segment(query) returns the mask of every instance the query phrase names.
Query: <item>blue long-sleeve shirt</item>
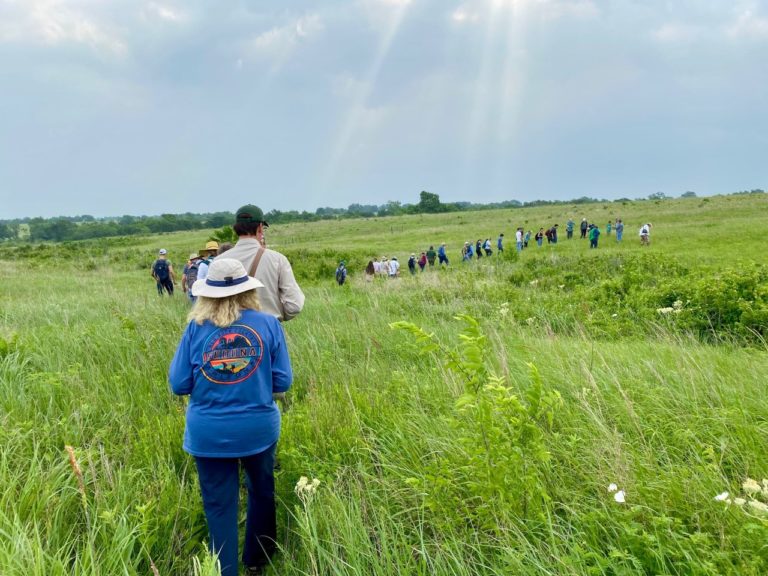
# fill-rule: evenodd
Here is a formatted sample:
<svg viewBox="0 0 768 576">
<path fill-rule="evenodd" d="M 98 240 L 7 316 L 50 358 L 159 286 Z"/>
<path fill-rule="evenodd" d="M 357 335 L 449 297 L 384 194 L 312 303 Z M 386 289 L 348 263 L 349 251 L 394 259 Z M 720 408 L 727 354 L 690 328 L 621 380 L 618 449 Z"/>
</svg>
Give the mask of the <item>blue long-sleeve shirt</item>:
<svg viewBox="0 0 768 576">
<path fill-rule="evenodd" d="M 192 322 L 187 325 L 170 366 L 169 379 L 172 391 L 179 395 L 189 395 L 183 449 L 192 455 L 206 457 L 241 457 L 260 453 L 276 442 L 280 431 L 280 413 L 272 397 L 273 392 L 286 392 L 292 383 L 292 370 L 282 327 L 277 319 L 270 315 L 252 310 L 245 310 L 239 320 L 226 328 L 219 328 L 207 321 L 201 325 Z"/>
</svg>

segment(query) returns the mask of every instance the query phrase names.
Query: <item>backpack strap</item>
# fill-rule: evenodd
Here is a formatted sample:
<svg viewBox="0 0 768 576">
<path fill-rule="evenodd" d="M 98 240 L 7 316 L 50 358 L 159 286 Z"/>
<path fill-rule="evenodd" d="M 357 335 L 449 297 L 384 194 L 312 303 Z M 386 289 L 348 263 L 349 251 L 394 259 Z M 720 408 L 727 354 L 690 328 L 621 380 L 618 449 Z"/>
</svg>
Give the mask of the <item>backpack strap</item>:
<svg viewBox="0 0 768 576">
<path fill-rule="evenodd" d="M 262 256 L 265 250 L 263 247 L 260 247 L 257 253 L 249 270 L 249 276 L 254 277 Z"/>
</svg>

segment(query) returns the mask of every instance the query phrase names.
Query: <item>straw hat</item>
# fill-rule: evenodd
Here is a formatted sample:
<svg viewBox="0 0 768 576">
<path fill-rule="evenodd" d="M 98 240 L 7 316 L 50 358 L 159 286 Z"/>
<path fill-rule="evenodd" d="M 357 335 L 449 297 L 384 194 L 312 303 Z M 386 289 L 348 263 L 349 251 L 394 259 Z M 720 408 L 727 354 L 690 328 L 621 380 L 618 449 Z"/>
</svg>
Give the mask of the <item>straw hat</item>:
<svg viewBox="0 0 768 576">
<path fill-rule="evenodd" d="M 219 246 L 218 242 L 214 241 L 208 241 L 205 246 L 205 248 L 201 251 L 206 252 L 215 252 L 218 250 Z"/>
<path fill-rule="evenodd" d="M 199 256 L 197 252 L 194 252 L 189 255 L 189 260 L 194 260 L 199 258 Z"/>
<path fill-rule="evenodd" d="M 260 281 L 248 276 L 242 264 L 239 260 L 228 258 L 218 258 L 211 263 L 208 272 L 207 278 L 196 280 L 192 287 L 192 295 L 213 298 L 223 298 L 235 295 L 246 291 L 264 286 Z"/>
</svg>

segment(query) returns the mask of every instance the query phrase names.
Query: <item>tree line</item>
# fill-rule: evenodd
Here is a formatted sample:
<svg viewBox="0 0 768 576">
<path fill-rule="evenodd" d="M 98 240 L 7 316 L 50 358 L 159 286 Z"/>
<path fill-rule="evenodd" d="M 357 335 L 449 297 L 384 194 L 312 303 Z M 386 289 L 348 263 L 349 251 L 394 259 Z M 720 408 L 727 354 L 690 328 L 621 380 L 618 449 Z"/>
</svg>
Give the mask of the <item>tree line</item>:
<svg viewBox="0 0 768 576">
<path fill-rule="evenodd" d="M 187 212 L 182 214 L 162 214 L 158 216 L 137 216 L 125 215 L 118 217 L 97 218 L 91 215 L 65 216 L 46 219 L 41 217 L 6 220 L 0 220 L 0 239 L 37 242 L 44 241 L 69 241 L 121 236 L 146 235 L 159 233 L 216 228 L 230 225 L 234 218 L 233 212 L 195 213 Z M 390 201 L 382 205 L 353 203 L 346 208 L 320 207 L 313 212 L 271 210 L 264 215 L 268 222 L 278 224 L 347 218 L 385 217 L 412 214 L 423 214 L 530 207 L 550 205 L 567 205 L 607 202 L 603 199 L 584 197 L 568 200 L 537 200 L 526 202 L 511 200 L 493 203 L 454 202 L 449 204 L 441 202 L 438 194 L 422 190 L 418 203 L 412 204 Z M 661 191 L 639 200 L 662 200 L 672 198 Z M 765 193 L 761 188 L 734 193 L 739 194 Z M 681 197 L 696 197 L 695 192 L 687 191 Z M 630 198 L 620 198 L 613 202 L 630 202 Z"/>
</svg>

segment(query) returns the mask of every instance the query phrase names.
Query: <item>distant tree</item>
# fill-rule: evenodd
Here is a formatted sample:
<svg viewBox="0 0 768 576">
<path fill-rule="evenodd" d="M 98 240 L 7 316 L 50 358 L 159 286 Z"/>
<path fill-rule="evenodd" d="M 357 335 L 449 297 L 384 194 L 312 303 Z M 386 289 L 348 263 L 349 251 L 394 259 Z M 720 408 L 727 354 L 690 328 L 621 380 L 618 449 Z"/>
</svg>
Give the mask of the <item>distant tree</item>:
<svg viewBox="0 0 768 576">
<path fill-rule="evenodd" d="M 665 200 L 669 198 L 664 192 L 659 191 L 657 192 L 652 194 L 648 196 L 649 201 L 650 200 Z"/>
<path fill-rule="evenodd" d="M 384 205 L 380 206 L 378 210 L 378 214 L 382 216 L 390 216 L 399 215 L 403 213 L 403 208 L 401 202 L 397 201 L 389 201 Z"/>
<path fill-rule="evenodd" d="M 443 211 L 438 194 L 427 192 L 429 191 L 420 191 L 420 200 L 418 206 L 418 211 L 424 213 L 438 213 Z"/>
<path fill-rule="evenodd" d="M 687 191 L 680 195 L 681 198 L 696 198 L 697 196 L 697 194 L 693 191 Z"/>
<path fill-rule="evenodd" d="M 237 243 L 238 237 L 234 230 L 232 226 L 226 225 L 220 229 L 215 230 L 209 239 L 217 242 L 220 244 L 228 242 L 229 243 Z"/>
</svg>

